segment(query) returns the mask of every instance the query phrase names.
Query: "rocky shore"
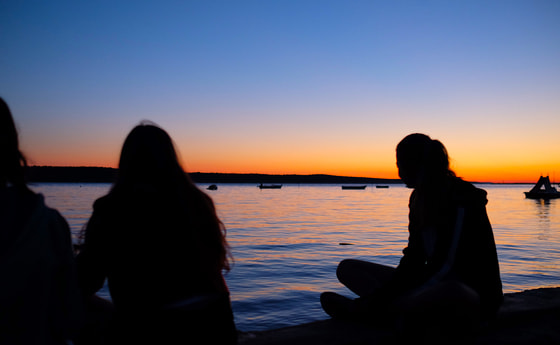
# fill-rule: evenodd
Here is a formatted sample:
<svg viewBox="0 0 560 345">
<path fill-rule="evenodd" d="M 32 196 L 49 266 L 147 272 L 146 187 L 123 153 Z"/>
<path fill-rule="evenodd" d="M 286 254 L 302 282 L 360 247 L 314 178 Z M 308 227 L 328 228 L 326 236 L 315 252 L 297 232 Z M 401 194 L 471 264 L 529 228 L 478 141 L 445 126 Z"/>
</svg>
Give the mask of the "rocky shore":
<svg viewBox="0 0 560 345">
<path fill-rule="evenodd" d="M 554 288 L 542 288 L 506 294 L 504 302 L 495 322 L 471 337 L 448 340 L 444 343 L 459 344 L 490 345 L 499 344 L 560 344 L 560 287 Z M 336 345 L 379 344 L 392 344 L 396 342 L 394 331 L 363 324 L 327 319 L 306 324 L 260 332 L 241 332 L 239 341 L 240 345 L 306 345 L 313 344 Z"/>
</svg>

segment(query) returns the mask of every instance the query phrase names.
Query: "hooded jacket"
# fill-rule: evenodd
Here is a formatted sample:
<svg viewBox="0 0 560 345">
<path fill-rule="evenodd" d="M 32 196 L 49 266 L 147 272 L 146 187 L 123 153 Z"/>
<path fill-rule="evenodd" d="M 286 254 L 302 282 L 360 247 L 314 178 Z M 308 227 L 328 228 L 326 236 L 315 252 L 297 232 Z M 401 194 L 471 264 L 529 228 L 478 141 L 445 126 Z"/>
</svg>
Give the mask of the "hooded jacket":
<svg viewBox="0 0 560 345">
<path fill-rule="evenodd" d="M 405 293 L 424 285 L 446 280 L 455 280 L 465 284 L 477 292 L 480 298 L 482 315 L 488 317 L 496 313 L 503 300 L 502 286 L 495 243 L 491 226 L 486 212 L 487 194 L 484 190 L 475 187 L 471 184 L 455 177 L 450 177 L 442 184 L 429 190 L 417 189 L 412 192 L 409 205 L 409 238 L 408 245 L 403 251 L 403 256 L 397 268 L 395 277 L 391 283 L 397 293 Z"/>
</svg>

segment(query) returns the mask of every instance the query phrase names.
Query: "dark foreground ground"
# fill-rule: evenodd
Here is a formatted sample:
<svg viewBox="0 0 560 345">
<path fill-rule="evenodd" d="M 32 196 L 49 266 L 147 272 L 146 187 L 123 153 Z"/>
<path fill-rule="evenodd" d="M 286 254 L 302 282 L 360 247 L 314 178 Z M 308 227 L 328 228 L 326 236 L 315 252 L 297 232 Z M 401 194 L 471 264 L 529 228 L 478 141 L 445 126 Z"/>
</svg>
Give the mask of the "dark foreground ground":
<svg viewBox="0 0 560 345">
<path fill-rule="evenodd" d="M 442 344 L 473 344 L 477 345 L 504 344 L 560 344 L 560 287 L 535 289 L 516 293 L 505 294 L 504 304 L 499 312 L 496 322 L 492 325 L 469 338 L 455 339 L 448 339 L 437 343 Z M 307 324 L 260 332 L 245 332 L 240 335 L 240 345 L 307 345 L 314 344 L 335 345 L 388 344 L 400 343 L 393 331 L 366 325 L 328 319 Z"/>
</svg>

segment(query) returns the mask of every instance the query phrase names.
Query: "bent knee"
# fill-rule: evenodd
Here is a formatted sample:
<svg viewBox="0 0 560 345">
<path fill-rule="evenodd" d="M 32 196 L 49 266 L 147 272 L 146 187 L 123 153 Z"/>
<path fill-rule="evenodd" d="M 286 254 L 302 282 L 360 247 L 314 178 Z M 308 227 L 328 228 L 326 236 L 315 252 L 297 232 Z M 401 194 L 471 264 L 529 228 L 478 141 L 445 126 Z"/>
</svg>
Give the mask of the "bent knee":
<svg viewBox="0 0 560 345">
<path fill-rule="evenodd" d="M 351 273 L 349 273 L 354 271 L 361 261 L 360 260 L 352 259 L 345 259 L 341 261 L 337 267 L 336 274 L 337 278 L 341 281 L 345 280 L 344 278 L 348 276 L 348 274 L 352 274 Z"/>
<path fill-rule="evenodd" d="M 452 280 L 441 282 L 428 288 L 424 288 L 404 298 L 405 303 L 425 309 L 446 309 L 475 310 L 479 308 L 480 298 L 476 291 L 462 282 Z"/>
<path fill-rule="evenodd" d="M 457 281 L 449 281 L 446 287 L 449 294 L 457 299 L 473 306 L 479 306 L 480 302 L 480 297 L 478 293 L 474 289 L 467 285 L 461 282 Z"/>
</svg>

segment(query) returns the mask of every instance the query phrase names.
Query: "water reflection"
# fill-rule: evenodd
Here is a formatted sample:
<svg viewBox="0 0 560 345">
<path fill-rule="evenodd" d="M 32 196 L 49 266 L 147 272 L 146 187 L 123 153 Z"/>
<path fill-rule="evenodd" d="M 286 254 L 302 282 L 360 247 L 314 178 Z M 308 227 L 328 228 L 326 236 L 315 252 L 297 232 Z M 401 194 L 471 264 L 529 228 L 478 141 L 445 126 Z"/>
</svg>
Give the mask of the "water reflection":
<svg viewBox="0 0 560 345">
<path fill-rule="evenodd" d="M 519 185 L 517 186 L 495 186 L 488 188 L 489 198 L 488 210 L 494 230 L 497 245 L 504 288 L 506 292 L 518 291 L 541 286 L 553 286 L 559 284 L 560 260 L 560 216 L 558 200 L 540 200 L 526 199 L 522 194 L 524 190 L 531 186 Z"/>
<path fill-rule="evenodd" d="M 71 229 L 73 241 L 77 241 L 80 231 L 91 215 L 93 203 L 96 199 L 106 194 L 110 188 L 110 184 L 104 183 L 87 183 L 83 184 L 71 183 L 42 183 L 40 184 L 31 184 L 30 188 L 35 191 L 41 193 L 45 196 L 45 203 L 49 206 L 55 208 L 60 211 L 67 221 Z"/>
<path fill-rule="evenodd" d="M 396 266 L 407 243 L 408 199 L 411 191 L 403 186 L 392 186 L 388 189 L 370 188 L 358 191 L 343 191 L 337 185 L 301 186 L 284 185 L 281 190 L 260 190 L 253 185 L 221 185 L 210 194 L 215 202 L 219 215 L 227 227 L 227 238 L 232 248 L 235 261 L 232 271 L 226 277 L 231 291 L 236 321 L 241 330 L 256 330 L 290 325 L 325 318 L 318 301 L 319 292 L 328 290 L 348 294 L 335 277 L 336 268 L 341 259 L 354 258 Z M 523 192 L 531 186 L 519 185 L 481 185 L 488 193 L 488 212 L 494 231 L 505 291 L 509 292 L 543 286 L 556 286 L 560 284 L 560 199 L 545 201 L 525 199 Z M 74 184 L 42 184 L 31 187 L 45 194 L 47 204 L 60 210 L 70 224 L 75 236 L 89 217 L 94 200 L 108 191 L 109 184 L 89 184 L 81 186 Z M 338 245 L 349 242 L 353 245 Z"/>
<path fill-rule="evenodd" d="M 548 217 L 550 212 L 551 202 L 555 202 L 558 200 L 554 199 L 553 200 L 547 199 L 533 199 L 534 204 L 536 205 L 537 215 L 542 218 L 546 218 Z"/>
<path fill-rule="evenodd" d="M 531 201 L 534 202 L 536 213 L 537 218 L 539 219 L 538 224 L 538 239 L 545 241 L 549 239 L 551 228 L 551 208 L 555 206 L 553 205 L 558 202 L 558 199 L 536 199 Z"/>
</svg>

